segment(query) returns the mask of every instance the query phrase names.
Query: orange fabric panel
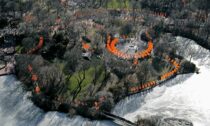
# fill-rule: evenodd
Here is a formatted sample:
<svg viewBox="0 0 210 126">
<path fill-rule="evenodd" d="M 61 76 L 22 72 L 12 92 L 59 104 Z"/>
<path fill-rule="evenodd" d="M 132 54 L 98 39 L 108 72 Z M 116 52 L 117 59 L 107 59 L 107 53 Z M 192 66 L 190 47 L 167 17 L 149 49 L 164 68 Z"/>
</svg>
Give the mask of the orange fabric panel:
<svg viewBox="0 0 210 126">
<path fill-rule="evenodd" d="M 38 79 L 37 75 L 33 74 L 31 80 L 33 81 L 37 81 Z"/>
<path fill-rule="evenodd" d="M 90 49 L 90 45 L 84 42 L 82 44 L 83 49 L 88 50 Z"/>
<path fill-rule="evenodd" d="M 37 94 L 41 92 L 39 91 L 41 91 L 39 86 L 36 86 L 35 89 L 35 93 Z"/>
<path fill-rule="evenodd" d="M 33 69 L 31 65 L 28 65 L 28 71 L 31 73 Z"/>
</svg>

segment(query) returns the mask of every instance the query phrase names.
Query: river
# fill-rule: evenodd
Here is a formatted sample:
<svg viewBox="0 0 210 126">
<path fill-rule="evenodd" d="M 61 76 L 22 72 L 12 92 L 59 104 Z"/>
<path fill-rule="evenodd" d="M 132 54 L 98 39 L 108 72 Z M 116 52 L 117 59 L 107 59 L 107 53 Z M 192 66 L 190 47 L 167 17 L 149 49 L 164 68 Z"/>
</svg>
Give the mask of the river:
<svg viewBox="0 0 210 126">
<path fill-rule="evenodd" d="M 179 75 L 174 79 L 167 82 L 163 85 L 155 88 L 148 93 L 144 94 L 139 94 L 126 98 L 117 104 L 115 108 L 113 109 L 113 113 L 132 121 L 136 121 L 137 117 L 141 117 L 145 118 L 153 116 L 172 117 L 186 119 L 193 122 L 194 126 L 210 126 L 210 99 L 209 101 L 210 93 L 210 52 L 207 50 L 199 46 L 194 42 L 184 38 L 176 37 L 177 42 L 176 45 L 178 48 L 177 53 L 181 55 L 195 63 L 200 70 L 200 74 L 195 74 Z M 34 105 L 29 99 L 30 93 L 25 91 L 22 87 L 20 82 L 16 80 L 15 76 L 9 75 L 11 76 L 4 76 L 0 77 L 0 126 L 93 126 L 115 126 L 117 125 L 110 121 L 91 121 L 87 119 L 77 116 L 73 118 L 69 118 L 64 114 L 56 112 L 51 112 L 45 113 Z"/>
</svg>

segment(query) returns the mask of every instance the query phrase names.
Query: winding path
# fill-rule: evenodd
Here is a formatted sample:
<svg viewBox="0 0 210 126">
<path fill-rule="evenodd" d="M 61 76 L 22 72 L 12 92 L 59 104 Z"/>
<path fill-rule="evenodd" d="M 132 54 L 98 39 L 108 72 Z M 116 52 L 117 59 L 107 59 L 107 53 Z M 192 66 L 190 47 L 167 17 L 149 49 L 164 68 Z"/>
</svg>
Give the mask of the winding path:
<svg viewBox="0 0 210 126">
<path fill-rule="evenodd" d="M 33 71 L 32 65 L 30 63 L 27 68 L 31 77 L 31 81 L 33 82 L 35 88 L 34 91 L 36 94 L 39 94 L 41 90 L 38 83 L 38 78 L 37 73 L 36 75 Z"/>
<path fill-rule="evenodd" d="M 129 93 L 132 94 L 137 93 L 142 91 L 156 86 L 169 79 L 177 74 L 177 73 L 180 68 L 180 64 L 176 62 L 176 61 L 172 59 L 168 56 L 166 56 L 165 59 L 174 66 L 173 70 L 170 71 L 160 76 L 160 79 L 152 81 L 142 84 L 141 84 L 138 86 L 130 87 L 129 89 Z"/>
<path fill-rule="evenodd" d="M 32 65 L 30 63 L 27 68 L 29 72 L 31 77 L 31 81 L 33 82 L 35 88 L 34 91 L 37 95 L 38 94 L 42 91 L 41 90 L 40 88 L 37 79 L 38 81 L 38 78 L 37 73 L 36 75 L 33 71 Z M 44 43 L 44 39 L 43 36 L 40 36 L 38 45 L 35 47 L 31 49 L 26 53 L 28 54 L 32 54 L 38 50 L 41 49 Z"/>
<path fill-rule="evenodd" d="M 38 45 L 35 47 L 31 49 L 26 53 L 28 54 L 32 54 L 38 50 L 41 49 L 44 43 L 44 39 L 43 36 L 40 36 Z"/>
<path fill-rule="evenodd" d="M 146 49 L 142 51 L 137 52 L 133 54 L 128 54 L 119 50 L 116 46 L 119 41 L 119 39 L 117 38 L 111 39 L 111 37 L 109 34 L 107 37 L 107 42 L 106 47 L 109 52 L 118 57 L 127 60 L 134 60 L 134 64 L 138 64 L 138 60 L 140 59 L 144 59 L 149 56 L 150 56 L 153 49 L 154 48 L 152 39 L 149 34 L 150 33 L 146 32 L 146 35 L 148 39 L 148 44 Z M 143 84 L 139 84 L 138 86 L 130 87 L 129 88 L 129 95 L 135 94 L 136 93 L 141 92 L 150 88 L 154 87 L 176 75 L 180 67 L 179 63 L 176 62 L 176 60 L 172 59 L 168 56 L 167 55 L 164 59 L 168 62 L 174 66 L 174 68 L 170 71 L 160 76 L 158 80 L 151 81 Z M 31 78 L 32 83 L 33 82 L 34 87 L 34 91 L 37 95 L 38 94 L 42 91 L 41 90 L 38 83 L 38 78 L 37 74 L 35 74 L 33 70 L 32 65 L 29 64 L 28 66 L 28 70 L 30 74 Z M 134 125 L 133 123 L 128 121 L 124 119 L 107 112 L 106 113 L 102 112 L 101 114 L 107 117 L 108 118 L 116 120 L 120 120 L 120 121 L 130 125 Z M 26 53 L 29 54 L 33 54 L 33 53 L 41 48 L 42 48 L 44 41 L 42 36 L 41 35 L 38 45 L 34 48 L 33 48 Z M 95 101 L 93 105 L 95 109 L 95 110 L 100 111 L 100 107 L 101 103 L 103 103 L 104 100 Z M 75 103 L 80 106 L 82 106 L 86 104 L 84 102 Z M 83 44 L 83 48 L 85 46 L 86 48 L 86 45 Z M 87 49 L 89 47 L 88 45 Z"/>
<path fill-rule="evenodd" d="M 153 49 L 154 48 L 152 38 L 149 34 L 150 33 L 146 32 L 146 35 L 149 40 L 148 43 L 147 49 L 144 50 L 133 54 L 128 54 L 123 52 L 116 48 L 116 46 L 119 41 L 119 39 L 117 38 L 111 39 L 111 36 L 109 35 L 107 36 L 107 40 L 106 47 L 108 51 L 114 55 L 115 55 L 120 58 L 128 60 L 134 60 L 134 64 L 138 64 L 138 59 L 144 59 L 149 56 L 150 56 Z M 157 80 L 152 81 L 142 84 L 138 85 L 140 86 L 129 87 L 129 94 L 132 94 L 137 93 L 150 88 L 154 87 L 167 80 L 176 75 L 179 69 L 180 69 L 180 65 L 176 60 L 172 59 L 168 56 L 167 55 L 164 59 L 168 62 L 174 66 L 174 69 L 160 76 L 161 77 Z"/>
<path fill-rule="evenodd" d="M 115 39 L 111 40 L 111 36 L 109 34 L 107 38 L 107 42 L 106 46 L 109 52 L 110 52 L 120 58 L 128 60 L 135 59 L 141 59 L 145 58 L 150 55 L 153 49 L 153 43 L 151 39 L 148 41 L 148 45 L 147 49 L 143 50 L 144 51 L 137 52 L 133 54 L 128 54 L 123 52 L 116 48 L 116 44 L 120 41 L 119 40 L 118 38 L 113 38 Z M 150 38 L 149 36 L 148 38 Z"/>
</svg>

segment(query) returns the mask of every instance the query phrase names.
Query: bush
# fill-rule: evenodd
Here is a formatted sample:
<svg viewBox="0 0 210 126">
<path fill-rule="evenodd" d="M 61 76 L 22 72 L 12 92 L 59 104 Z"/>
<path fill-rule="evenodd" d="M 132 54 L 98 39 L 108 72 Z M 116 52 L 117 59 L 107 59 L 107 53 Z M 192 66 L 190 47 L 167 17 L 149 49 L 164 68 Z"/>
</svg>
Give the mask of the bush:
<svg viewBox="0 0 210 126">
<path fill-rule="evenodd" d="M 123 35 L 128 35 L 132 32 L 133 28 L 131 24 L 127 24 L 121 28 L 121 32 L 119 32 Z"/>
<path fill-rule="evenodd" d="M 196 70 L 196 65 L 188 61 L 184 61 L 181 65 L 182 65 L 182 68 L 181 73 L 185 74 L 188 73 L 194 73 Z"/>
</svg>

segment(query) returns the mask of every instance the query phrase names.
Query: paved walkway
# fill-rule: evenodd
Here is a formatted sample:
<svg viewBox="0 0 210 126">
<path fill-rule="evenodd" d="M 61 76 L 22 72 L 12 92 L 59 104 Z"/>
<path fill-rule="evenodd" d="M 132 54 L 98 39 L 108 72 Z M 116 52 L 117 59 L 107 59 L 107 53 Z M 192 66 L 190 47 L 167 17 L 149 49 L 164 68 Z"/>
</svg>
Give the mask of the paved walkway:
<svg viewBox="0 0 210 126">
<path fill-rule="evenodd" d="M 106 46 L 108 51 L 114 55 L 120 58 L 125 59 L 129 59 L 127 60 L 134 59 L 134 64 L 138 64 L 138 59 L 143 59 L 150 55 L 154 47 L 153 46 L 153 42 L 151 37 L 147 31 L 146 34 L 146 35 L 149 40 L 147 46 L 147 48 L 141 51 L 138 50 L 137 45 L 134 44 L 136 43 L 125 44 L 127 43 L 121 44 L 123 43 L 119 43 L 119 39 L 117 38 L 111 39 L 111 37 L 112 36 L 108 35 L 107 40 L 107 44 Z M 140 92 L 143 90 L 153 87 L 158 85 L 164 81 L 176 75 L 180 68 L 180 64 L 175 61 L 177 60 L 172 59 L 168 56 L 162 58 L 164 59 L 168 62 L 173 66 L 174 66 L 174 69 L 160 76 L 160 79 L 148 82 L 143 84 L 139 84 L 138 86 L 130 87 L 129 88 L 129 93 L 132 94 Z M 122 48 L 127 48 L 128 45 L 133 45 L 133 47 L 132 47 L 134 51 L 133 51 L 134 53 L 123 52 L 123 51 L 118 48 L 120 45 L 122 50 Z M 125 46 L 127 46 L 126 47 L 122 47 Z"/>
<path fill-rule="evenodd" d="M 147 48 L 145 50 L 139 51 L 138 51 L 137 47 L 133 47 L 136 48 L 137 52 L 131 54 L 124 52 L 117 48 L 117 46 L 119 43 L 119 39 L 117 38 L 111 39 L 111 37 L 109 34 L 107 38 L 107 42 L 106 46 L 107 50 L 113 54 L 114 55 L 120 58 L 130 60 L 134 59 L 135 60 L 139 59 L 143 59 L 150 55 L 153 49 L 153 42 L 149 34 L 147 33 L 149 32 L 146 32 L 147 36 L 150 40 L 148 41 Z"/>
</svg>

